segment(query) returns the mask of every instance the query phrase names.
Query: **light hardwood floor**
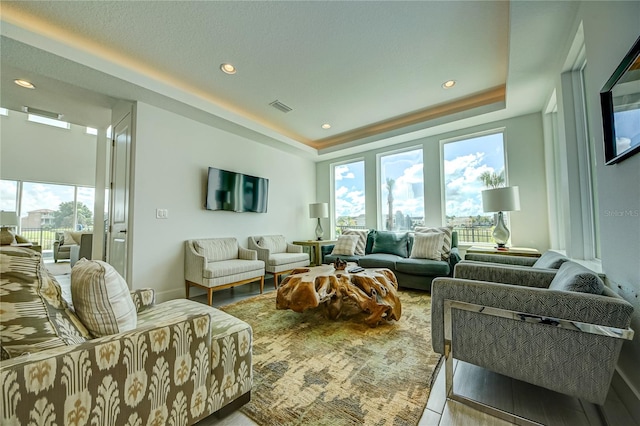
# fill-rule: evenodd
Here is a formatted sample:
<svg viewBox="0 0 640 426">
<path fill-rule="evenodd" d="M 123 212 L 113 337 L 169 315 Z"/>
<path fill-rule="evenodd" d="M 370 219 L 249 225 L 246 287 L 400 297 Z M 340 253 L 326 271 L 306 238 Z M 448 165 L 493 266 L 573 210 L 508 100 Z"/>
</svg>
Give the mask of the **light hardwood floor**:
<svg viewBox="0 0 640 426">
<path fill-rule="evenodd" d="M 600 426 L 604 424 L 596 408 L 593 404 L 507 377 L 467 363 L 455 361 L 454 391 L 459 394 L 550 426 Z M 446 399 L 444 366 L 441 366 L 419 426 L 500 426 L 513 424 L 475 410 L 460 403 Z M 259 283 L 251 283 L 213 293 L 213 306 L 218 307 L 259 295 Z M 198 426 L 253 426 L 257 424 L 238 410 L 222 419 L 211 416 L 197 423 Z M 620 410 L 614 410 L 616 419 L 609 419 L 609 424 L 619 426 L 637 426 L 629 415 Z M 268 275 L 264 287 L 265 292 L 273 292 L 274 288 L 272 279 Z M 613 391 L 606 405 L 616 406 L 621 403 Z M 190 299 L 207 304 L 206 293 Z M 64 294 L 69 275 L 62 277 L 61 283 Z M 56 268 L 58 272 L 65 267 L 59 264 Z"/>
</svg>

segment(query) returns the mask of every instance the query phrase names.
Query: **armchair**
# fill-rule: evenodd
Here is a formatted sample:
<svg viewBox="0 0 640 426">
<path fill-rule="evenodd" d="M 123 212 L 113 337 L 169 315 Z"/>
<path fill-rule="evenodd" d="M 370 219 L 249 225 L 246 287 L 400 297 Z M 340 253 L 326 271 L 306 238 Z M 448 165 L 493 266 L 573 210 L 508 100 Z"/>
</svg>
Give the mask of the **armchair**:
<svg viewBox="0 0 640 426">
<path fill-rule="evenodd" d="M 294 268 L 309 266 L 310 262 L 309 255 L 303 252 L 303 247 L 285 242 L 285 237 L 281 235 L 271 235 L 269 236 L 259 236 L 249 237 L 248 248 L 256 251 L 259 259 L 265 262 L 265 270 L 273 275 L 274 279 L 274 288 L 278 287 L 279 276 L 291 272 Z"/>
<path fill-rule="evenodd" d="M 92 233 L 82 232 L 63 231 L 65 232 L 55 232 L 55 240 L 53 244 L 53 249 L 54 261 L 56 264 L 58 260 L 65 259 L 71 260 L 71 247 L 80 246 L 83 235 L 91 234 Z M 88 258 L 92 257 L 90 253 Z M 91 243 L 87 246 L 90 247 Z"/>
<path fill-rule="evenodd" d="M 623 341 L 632 339 L 634 331 L 629 328 L 634 307 L 604 285 L 596 274 L 576 263 L 570 261 L 563 263 L 559 270 L 506 267 L 484 263 L 464 262 L 458 264 L 453 278 L 438 278 L 433 281 L 432 294 L 432 344 L 435 351 L 444 355 L 447 398 L 479 408 L 478 403 L 454 393 L 452 359 L 456 358 L 513 378 L 602 405 L 606 398 Z M 515 415 L 482 404 L 482 409 L 492 415 L 514 422 Z"/>
<path fill-rule="evenodd" d="M 262 260 L 258 260 L 256 251 L 240 247 L 235 238 L 188 239 L 185 243 L 185 261 L 184 265 L 185 271 L 186 296 L 188 300 L 191 286 L 200 287 L 207 290 L 208 298 L 208 304 L 212 305 L 212 292 L 223 289 L 256 281 L 260 281 L 260 293 L 263 293 L 265 269 L 265 264 Z"/>
</svg>

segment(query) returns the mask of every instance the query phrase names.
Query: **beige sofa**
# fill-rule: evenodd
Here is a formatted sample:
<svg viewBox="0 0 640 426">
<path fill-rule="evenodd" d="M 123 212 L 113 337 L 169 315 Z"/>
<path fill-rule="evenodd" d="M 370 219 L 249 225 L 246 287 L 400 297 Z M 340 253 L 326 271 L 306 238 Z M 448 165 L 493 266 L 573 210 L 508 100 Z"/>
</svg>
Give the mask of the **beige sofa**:
<svg viewBox="0 0 640 426">
<path fill-rule="evenodd" d="M 40 254 L 30 250 L 3 246 L 0 250 L 0 259 L 2 270 L 3 309 L 1 313 L 2 340 L 0 370 L 3 403 L 0 412 L 0 424 L 66 424 L 129 425 L 162 424 L 190 425 L 214 413 L 224 413 L 248 401 L 252 384 L 252 330 L 248 324 L 221 311 L 199 303 L 181 299 L 155 305 L 153 290 L 139 290 L 131 294 L 137 313 L 137 325 L 131 330 L 94 339 L 61 296 L 59 284 L 47 273 Z"/>
</svg>

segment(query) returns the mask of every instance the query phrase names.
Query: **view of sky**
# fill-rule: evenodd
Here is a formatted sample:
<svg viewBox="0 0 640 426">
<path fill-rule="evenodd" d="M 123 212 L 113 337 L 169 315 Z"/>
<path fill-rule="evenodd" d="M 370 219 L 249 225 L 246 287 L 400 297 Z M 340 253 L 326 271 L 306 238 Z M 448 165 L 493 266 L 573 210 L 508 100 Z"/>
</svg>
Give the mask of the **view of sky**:
<svg viewBox="0 0 640 426">
<path fill-rule="evenodd" d="M 483 172 L 499 173 L 504 170 L 504 147 L 502 132 L 444 144 L 443 150 L 444 162 L 446 215 L 460 217 L 486 215 L 482 210 L 481 191 L 485 189 L 479 178 Z M 423 158 L 421 149 L 381 156 L 381 173 L 380 179 L 383 214 L 387 214 L 387 201 L 386 178 L 395 179 L 394 192 L 394 213 L 399 210 L 413 217 L 421 217 L 424 212 Z M 353 163 L 343 164 L 335 166 L 335 189 L 336 217 L 345 216 L 357 217 L 365 212 L 364 199 L 364 161 L 358 161 Z"/>
<path fill-rule="evenodd" d="M 478 177 L 484 172 L 499 173 L 504 170 L 504 148 L 502 132 L 464 140 L 446 143 L 443 148 L 444 158 L 444 168 L 446 215 L 459 217 L 468 216 L 485 215 L 482 208 L 481 190 L 486 189 Z"/>
<path fill-rule="evenodd" d="M 74 200 L 74 186 L 28 182 L 24 182 L 23 187 L 21 216 L 26 217 L 28 212 L 33 210 L 44 209 L 57 210 L 60 203 Z M 16 211 L 16 190 L 17 186 L 15 181 L 0 180 L 0 209 L 8 211 Z M 94 189 L 87 187 L 77 187 L 77 201 L 83 203 L 93 212 L 94 206 Z"/>
</svg>

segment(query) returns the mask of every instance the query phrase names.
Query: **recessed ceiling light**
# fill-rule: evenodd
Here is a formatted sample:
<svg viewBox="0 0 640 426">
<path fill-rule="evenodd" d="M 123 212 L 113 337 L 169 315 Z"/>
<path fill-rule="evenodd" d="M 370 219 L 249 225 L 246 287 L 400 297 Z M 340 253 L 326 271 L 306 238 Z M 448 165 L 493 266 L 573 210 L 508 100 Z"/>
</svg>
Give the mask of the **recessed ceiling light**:
<svg viewBox="0 0 640 426">
<path fill-rule="evenodd" d="M 223 72 L 227 74 L 232 75 L 236 73 L 236 69 L 232 64 L 226 63 L 222 63 L 224 64 L 221 64 L 220 68 Z"/>
<path fill-rule="evenodd" d="M 327 123 L 321 125 L 322 129 L 330 129 L 331 127 L 331 125 Z"/>
<path fill-rule="evenodd" d="M 35 86 L 30 82 L 26 80 L 20 79 L 16 79 L 15 78 L 14 83 L 24 88 L 33 89 L 35 89 Z"/>
<path fill-rule="evenodd" d="M 451 88 L 454 86 L 455 86 L 456 82 L 455 80 L 448 80 L 442 84 L 442 87 L 446 89 Z"/>
</svg>

